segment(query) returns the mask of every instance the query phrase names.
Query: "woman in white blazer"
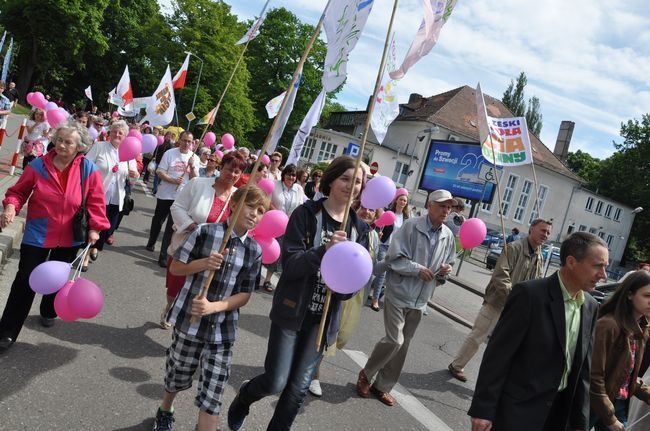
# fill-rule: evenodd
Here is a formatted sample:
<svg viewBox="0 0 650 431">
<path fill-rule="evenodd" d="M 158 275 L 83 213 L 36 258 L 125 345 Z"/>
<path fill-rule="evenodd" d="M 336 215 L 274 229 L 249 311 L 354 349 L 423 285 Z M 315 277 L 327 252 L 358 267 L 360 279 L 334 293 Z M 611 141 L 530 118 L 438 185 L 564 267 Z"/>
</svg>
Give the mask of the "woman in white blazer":
<svg viewBox="0 0 650 431">
<path fill-rule="evenodd" d="M 167 321 L 167 315 L 174 299 L 184 284 L 185 276 L 174 276 L 169 271 L 170 263 L 175 250 L 182 245 L 191 232 L 197 228 L 199 224 L 206 223 L 223 222 L 227 220 L 230 214 L 229 202 L 232 195 L 237 188 L 233 186 L 239 179 L 246 166 L 246 161 L 243 155 L 237 151 L 233 151 L 226 154 L 222 160 L 221 174 L 217 179 L 201 177 L 192 178 L 184 188 L 180 191 L 170 209 L 174 231 L 170 245 L 167 251 L 168 260 L 167 264 L 166 285 L 167 304 L 160 318 L 160 326 L 164 329 L 169 329 L 170 325 Z M 217 157 L 215 154 L 208 157 Z"/>
<path fill-rule="evenodd" d="M 139 176 L 136 160 L 119 161 L 118 151 L 119 147 L 129 132 L 129 128 L 126 122 L 122 120 L 117 120 L 110 125 L 108 141 L 100 141 L 94 144 L 85 156 L 97 165 L 103 179 L 106 205 L 106 215 L 111 225 L 108 230 L 101 232 L 99 239 L 91 249 L 82 268 L 82 272 L 88 269 L 88 256 L 93 260 L 97 259 L 98 251 L 102 250 L 107 238 L 112 235 L 117 226 L 119 219 L 119 215 L 122 210 L 126 193 L 125 188 L 127 177 L 135 178 Z"/>
</svg>

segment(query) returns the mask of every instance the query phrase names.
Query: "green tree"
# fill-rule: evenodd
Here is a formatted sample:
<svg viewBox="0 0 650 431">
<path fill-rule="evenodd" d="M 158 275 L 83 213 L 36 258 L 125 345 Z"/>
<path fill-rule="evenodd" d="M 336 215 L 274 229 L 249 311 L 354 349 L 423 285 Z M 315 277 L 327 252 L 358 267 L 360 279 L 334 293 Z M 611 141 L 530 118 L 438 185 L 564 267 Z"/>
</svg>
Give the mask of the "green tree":
<svg viewBox="0 0 650 431">
<path fill-rule="evenodd" d="M 277 8 L 269 11 L 259 34 L 249 45 L 246 55 L 248 69 L 251 74 L 251 88 L 255 89 L 250 95 L 254 107 L 257 124 L 250 136 L 251 141 L 258 147 L 262 145 L 274 120 L 268 118 L 265 108 L 266 103 L 286 90 L 309 39 L 314 31 L 314 27 L 303 23 L 291 12 L 284 8 Z M 322 89 L 323 64 L 326 52 L 326 44 L 318 38 L 312 48 L 303 68 L 302 78 L 292 113 L 289 119 L 280 143 L 289 146 L 296 131 L 313 102 Z"/>
<path fill-rule="evenodd" d="M 603 161 L 593 157 L 589 154 L 578 149 L 576 152 L 569 152 L 567 156 L 566 163 L 570 169 L 584 179 L 588 183 L 588 187 L 593 190 L 597 190 L 600 181 Z"/>
<path fill-rule="evenodd" d="M 646 210 L 636 215 L 635 222 L 628 243 L 626 255 L 640 260 L 650 259 L 650 205 L 650 114 L 644 114 L 641 120 L 634 119 L 621 124 L 621 135 L 623 142 L 613 144 L 617 150 L 611 157 L 603 161 L 602 168 L 598 182 L 598 191 L 604 195 L 626 204 L 634 208 L 642 206 Z"/>
<path fill-rule="evenodd" d="M 527 104 L 525 101 L 524 90 L 527 83 L 526 74 L 522 71 L 518 77 L 516 83 L 512 79 L 503 96 L 502 101 L 513 114 L 518 117 L 525 116 L 529 130 L 537 136 L 540 135 L 542 127 L 542 117 L 539 99 L 535 96 L 529 99 Z"/>
<path fill-rule="evenodd" d="M 108 48 L 107 38 L 99 30 L 106 9 L 110 0 L 87 0 L 83 2 L 76 0 L 0 0 L 0 24 L 14 37 L 15 49 L 15 63 L 19 71 L 16 81 L 19 93 L 24 96 L 34 83 L 39 83 L 61 93 L 65 90 L 65 83 L 70 80 L 75 70 L 86 68 L 86 55 L 92 52 L 103 54 Z"/>
<path fill-rule="evenodd" d="M 185 55 L 181 52 L 186 50 L 193 53 L 204 61 L 201 79 L 194 110 L 198 118 L 204 115 L 214 107 L 221 96 L 235 65 L 241 54 L 243 46 L 234 44 L 244 33 L 246 29 L 231 12 L 230 6 L 221 1 L 217 2 L 206 0 L 177 0 L 174 4 L 174 10 L 168 22 L 175 35 L 174 42 L 183 47 L 177 61 L 179 65 Z M 250 75 L 244 64 L 240 64 L 220 107 L 213 129 L 217 134 L 230 133 L 237 139 L 237 145 L 250 144 L 246 137 L 256 124 L 253 108 L 249 95 L 249 87 Z M 181 106 L 178 114 L 189 112 L 193 95 L 192 86 L 197 81 L 200 64 L 192 57 L 185 88 L 180 96 Z M 193 130 L 198 136 L 204 130 L 202 125 Z M 181 122 L 181 126 L 187 126 Z"/>
<path fill-rule="evenodd" d="M 332 101 L 328 99 L 325 104 L 319 122 L 318 127 L 323 127 L 323 125 L 327 124 L 332 113 L 337 112 L 342 112 L 347 111 L 346 107 L 340 103 L 335 101 Z"/>
</svg>

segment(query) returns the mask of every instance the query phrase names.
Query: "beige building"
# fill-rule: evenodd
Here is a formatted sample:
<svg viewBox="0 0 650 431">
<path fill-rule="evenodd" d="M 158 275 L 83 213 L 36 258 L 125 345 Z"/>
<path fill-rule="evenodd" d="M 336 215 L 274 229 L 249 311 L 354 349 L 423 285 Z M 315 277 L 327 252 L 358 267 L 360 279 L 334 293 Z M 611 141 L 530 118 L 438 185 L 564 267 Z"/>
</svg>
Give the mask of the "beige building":
<svg viewBox="0 0 650 431">
<path fill-rule="evenodd" d="M 633 208 L 586 190 L 582 179 L 566 167 L 561 158 L 550 150 L 535 136 L 530 134 L 536 174 L 530 165 L 503 168 L 499 178 L 501 212 L 498 208 L 499 196 L 495 192 L 492 202 L 479 204 L 478 199 L 473 201 L 472 215 L 482 219 L 489 228 L 500 230 L 502 220 L 507 233 L 515 226 L 526 233 L 531 220 L 538 217 L 553 219 L 553 240 L 562 241 L 570 232 L 582 230 L 597 234 L 608 243 L 612 265 L 619 264 L 636 213 Z M 425 162 L 432 140 L 478 142 L 477 119 L 474 88 L 466 86 L 427 98 L 417 94 L 411 94 L 408 103 L 400 105 L 400 114 L 390 127 L 383 142 L 380 146 L 371 130 L 366 144 L 363 159 L 366 163 L 377 162 L 378 174 L 391 177 L 397 184 L 411 190 L 411 205 L 423 208 L 428 192 L 419 188 Z M 300 163 L 312 164 L 344 154 L 357 154 L 366 118 L 366 111 L 332 113 L 326 129 L 313 129 L 302 150 Z M 513 116 L 500 100 L 484 95 L 488 113 L 492 117 L 504 118 Z M 566 153 L 567 145 L 561 149 Z"/>
</svg>

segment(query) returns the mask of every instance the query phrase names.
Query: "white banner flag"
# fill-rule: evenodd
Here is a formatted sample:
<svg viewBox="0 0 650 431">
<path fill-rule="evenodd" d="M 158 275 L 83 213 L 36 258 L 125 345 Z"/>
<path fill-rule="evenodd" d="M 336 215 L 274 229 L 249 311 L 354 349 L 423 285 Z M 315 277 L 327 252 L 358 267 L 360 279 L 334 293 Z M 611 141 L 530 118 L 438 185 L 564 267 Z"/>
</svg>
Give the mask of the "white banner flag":
<svg viewBox="0 0 650 431">
<path fill-rule="evenodd" d="M 484 98 L 479 83 L 476 90 L 477 118 L 478 122 L 479 136 L 483 158 L 497 166 L 517 166 L 533 163 L 533 158 L 527 124 L 525 117 L 501 118 L 495 118 L 487 115 Z"/>
<path fill-rule="evenodd" d="M 382 78 L 382 84 L 376 97 L 375 104 L 371 118 L 371 126 L 374 134 L 380 144 L 382 144 L 387 132 L 388 128 L 393 121 L 399 114 L 399 105 L 397 97 L 397 81 L 391 79 L 387 71 L 393 70 L 396 64 L 395 44 L 394 39 L 391 42 L 387 60 Z"/>
<path fill-rule="evenodd" d="M 148 120 L 151 127 L 156 126 L 166 126 L 172 122 L 175 109 L 175 101 L 171 73 L 168 65 L 166 71 L 158 87 L 152 96 L 148 100 L 146 110 L 146 114 L 142 121 L 143 122 Z"/>
<path fill-rule="evenodd" d="M 258 19 L 251 27 L 241 39 L 234 44 L 238 45 L 246 43 L 251 40 L 258 36 L 260 32 L 260 28 L 264 22 L 266 14 L 265 12 L 270 0 L 268 0 L 263 7 Z"/>
<path fill-rule="evenodd" d="M 297 165 L 304 142 L 313 127 L 317 124 L 325 104 L 327 92 L 323 89 L 312 105 L 302 122 L 295 136 L 288 156 L 286 161 L 286 165 L 291 164 Z"/>
<path fill-rule="evenodd" d="M 397 80 L 402 79 L 410 68 L 419 60 L 430 52 L 437 42 L 441 29 L 448 19 L 452 12 L 457 0 L 423 0 L 423 6 L 424 18 L 416 35 L 399 69 L 390 72 L 391 78 Z"/>
<path fill-rule="evenodd" d="M 87 98 L 91 100 L 92 102 L 93 98 L 92 95 L 91 86 L 89 85 L 84 91 Z"/>
<path fill-rule="evenodd" d="M 289 117 L 292 111 L 298 89 L 300 85 L 302 70 L 298 70 L 298 78 L 289 92 L 289 98 L 280 117 L 274 121 L 279 122 L 272 136 L 267 149 L 267 153 L 270 154 L 274 152 L 281 137 Z"/>
<path fill-rule="evenodd" d="M 269 101 L 265 106 L 269 120 L 277 116 L 280 107 L 286 95 L 286 91 L 279 95 Z"/>
<path fill-rule="evenodd" d="M 133 96 L 129 73 L 127 65 L 119 82 L 115 90 L 117 95 L 122 102 L 117 104 L 123 108 L 128 109 L 133 100 Z"/>
<path fill-rule="evenodd" d="M 329 4 L 325 13 L 324 26 L 327 36 L 327 52 L 324 67 L 323 86 L 327 92 L 333 91 L 345 81 L 347 74 L 347 65 L 349 54 L 354 48 L 361 35 L 375 0 L 330 0 Z"/>
</svg>

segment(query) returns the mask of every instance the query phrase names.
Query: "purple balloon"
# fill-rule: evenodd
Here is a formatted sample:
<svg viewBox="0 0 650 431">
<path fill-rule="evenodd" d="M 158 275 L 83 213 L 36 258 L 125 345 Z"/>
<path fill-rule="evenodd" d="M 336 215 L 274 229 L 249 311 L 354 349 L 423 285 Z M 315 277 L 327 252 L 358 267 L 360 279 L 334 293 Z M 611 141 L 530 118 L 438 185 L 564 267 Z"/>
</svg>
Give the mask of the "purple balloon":
<svg viewBox="0 0 650 431">
<path fill-rule="evenodd" d="M 142 152 L 145 153 L 150 153 L 154 151 L 157 145 L 157 140 L 155 136 L 151 134 L 144 134 L 142 137 Z"/>
<path fill-rule="evenodd" d="M 367 250 L 358 243 L 350 241 L 345 241 L 336 244 L 329 249 L 325 254 L 321 262 L 321 274 L 326 284 L 332 291 L 343 294 L 351 294 L 356 292 L 363 288 L 371 278 L 373 264 L 372 260 Z"/>
<path fill-rule="evenodd" d="M 34 292 L 46 295 L 47 294 L 55 293 L 65 285 L 68 280 L 71 268 L 70 263 L 59 261 L 47 261 L 36 266 L 29 276 L 29 285 Z"/>
<path fill-rule="evenodd" d="M 102 291 L 96 284 L 89 280 L 82 278 L 78 278 L 72 285 L 68 294 L 68 303 L 69 309 L 74 315 L 88 319 L 96 316 L 102 309 L 104 302 L 104 297 Z"/>
<path fill-rule="evenodd" d="M 394 199 L 396 192 L 396 187 L 393 181 L 389 178 L 385 176 L 376 176 L 368 181 L 361 196 L 361 202 L 363 207 L 370 209 L 377 209 L 385 207 Z"/>
<path fill-rule="evenodd" d="M 93 140 L 96 140 L 98 136 L 98 132 L 96 128 L 92 127 L 89 127 L 88 129 L 88 133 Z"/>
<path fill-rule="evenodd" d="M 52 109 L 57 109 L 58 107 L 58 106 L 55 102 L 51 101 L 49 102 L 47 102 L 45 106 L 45 110 L 48 111 Z"/>
</svg>

